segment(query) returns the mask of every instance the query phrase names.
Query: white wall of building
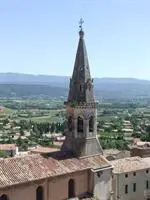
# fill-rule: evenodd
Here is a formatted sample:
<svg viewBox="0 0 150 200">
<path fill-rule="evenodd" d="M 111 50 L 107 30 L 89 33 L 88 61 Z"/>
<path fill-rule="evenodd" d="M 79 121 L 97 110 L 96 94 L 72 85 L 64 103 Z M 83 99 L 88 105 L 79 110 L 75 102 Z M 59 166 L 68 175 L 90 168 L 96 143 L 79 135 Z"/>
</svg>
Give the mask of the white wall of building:
<svg viewBox="0 0 150 200">
<path fill-rule="evenodd" d="M 108 169 L 101 170 L 97 172 L 94 172 L 94 185 L 93 192 L 95 197 L 100 200 L 108 200 L 112 199 L 110 198 L 112 190 L 112 169 L 110 168 Z"/>
<path fill-rule="evenodd" d="M 112 185 L 114 193 L 113 200 L 145 200 L 147 199 L 149 194 L 150 194 L 150 169 L 148 172 L 145 168 L 144 170 L 136 171 L 136 174 L 133 172 L 124 173 L 116 174 L 113 175 Z M 126 194 L 125 191 L 125 185 L 128 185 L 128 191 Z M 136 189 L 137 190 L 133 191 L 133 186 L 134 182 L 136 185 Z M 146 181 L 148 181 L 148 189 L 146 186 Z M 128 177 L 126 177 L 126 174 L 128 174 Z"/>
</svg>

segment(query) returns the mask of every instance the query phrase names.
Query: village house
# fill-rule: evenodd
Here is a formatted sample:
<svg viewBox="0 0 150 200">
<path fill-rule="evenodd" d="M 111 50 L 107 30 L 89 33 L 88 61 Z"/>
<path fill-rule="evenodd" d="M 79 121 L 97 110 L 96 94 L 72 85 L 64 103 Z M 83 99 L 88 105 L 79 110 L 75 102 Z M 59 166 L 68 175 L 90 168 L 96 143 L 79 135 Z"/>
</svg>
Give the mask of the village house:
<svg viewBox="0 0 150 200">
<path fill-rule="evenodd" d="M 14 157 L 18 152 L 18 148 L 16 144 L 0 144 L 0 152 L 2 152 L 3 156 L 6 157 Z"/>
<path fill-rule="evenodd" d="M 129 158 L 125 158 L 111 161 L 112 166 L 114 167 L 113 172 L 112 186 L 114 194 L 113 195 L 113 200 L 150 200 L 150 158 L 131 157 Z"/>
<path fill-rule="evenodd" d="M 138 141 L 132 145 L 129 146 L 130 150 L 130 154 L 133 158 L 135 156 L 146 157 L 150 157 L 150 142 L 144 142 Z"/>
<path fill-rule="evenodd" d="M 112 160 L 128 157 L 130 157 L 130 151 L 125 150 L 111 149 L 105 149 L 103 152 L 106 159 L 108 160 Z"/>
</svg>

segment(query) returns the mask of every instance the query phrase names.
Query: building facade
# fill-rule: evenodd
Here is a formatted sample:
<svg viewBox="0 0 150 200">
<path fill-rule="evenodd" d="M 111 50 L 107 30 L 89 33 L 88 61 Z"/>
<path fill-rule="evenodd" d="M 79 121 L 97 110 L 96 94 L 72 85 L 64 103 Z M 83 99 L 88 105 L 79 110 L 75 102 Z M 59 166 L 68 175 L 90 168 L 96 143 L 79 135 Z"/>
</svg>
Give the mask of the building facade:
<svg viewBox="0 0 150 200">
<path fill-rule="evenodd" d="M 113 191 L 113 200 L 149 200 L 150 198 L 150 161 L 149 157 L 146 161 L 146 158 L 135 157 L 131 157 L 129 158 L 125 158 L 112 161 L 111 162 L 114 168 L 113 173 L 112 185 Z"/>
</svg>

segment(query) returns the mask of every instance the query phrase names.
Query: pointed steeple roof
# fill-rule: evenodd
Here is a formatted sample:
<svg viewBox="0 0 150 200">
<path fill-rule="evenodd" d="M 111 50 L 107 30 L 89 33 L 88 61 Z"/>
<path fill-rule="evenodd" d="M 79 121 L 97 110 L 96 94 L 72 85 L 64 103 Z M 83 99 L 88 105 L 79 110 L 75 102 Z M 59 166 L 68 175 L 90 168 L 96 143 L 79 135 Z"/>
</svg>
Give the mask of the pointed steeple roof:
<svg viewBox="0 0 150 200">
<path fill-rule="evenodd" d="M 68 102 L 89 103 L 90 103 L 94 102 L 93 87 L 93 83 L 92 85 L 93 80 L 91 78 L 89 65 L 87 53 L 84 38 L 84 32 L 82 29 L 82 23 L 80 26 L 79 37 L 79 41 L 76 55 L 73 73 L 72 77 L 70 80 L 70 87 L 68 99 Z"/>
</svg>

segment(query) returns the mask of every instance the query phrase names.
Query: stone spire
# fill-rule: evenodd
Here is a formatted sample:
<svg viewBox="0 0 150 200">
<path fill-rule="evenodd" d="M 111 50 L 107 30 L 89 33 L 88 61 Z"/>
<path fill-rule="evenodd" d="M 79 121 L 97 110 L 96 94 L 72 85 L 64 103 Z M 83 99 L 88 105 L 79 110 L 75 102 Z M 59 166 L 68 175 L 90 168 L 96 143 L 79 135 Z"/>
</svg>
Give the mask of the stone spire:
<svg viewBox="0 0 150 200">
<path fill-rule="evenodd" d="M 84 38 L 84 32 L 82 26 L 83 21 L 81 18 L 80 22 L 79 41 L 76 55 L 73 73 L 72 77 L 70 80 L 70 88 L 68 98 L 68 102 L 87 103 L 92 103 L 94 102 L 93 87 L 93 81 L 91 78 L 89 65 L 87 53 Z"/>
<path fill-rule="evenodd" d="M 79 42 L 75 60 L 74 68 L 72 77 L 70 81 L 70 87 L 69 92 L 68 99 L 66 103 L 67 110 L 66 131 L 66 138 L 62 147 L 62 151 L 70 152 L 74 155 L 80 157 L 95 155 L 103 153 L 101 146 L 97 137 L 97 111 L 96 104 L 94 100 L 93 89 L 93 81 L 91 78 L 88 59 L 87 53 L 84 40 L 84 32 L 82 28 L 83 20 L 80 20 Z"/>
</svg>

